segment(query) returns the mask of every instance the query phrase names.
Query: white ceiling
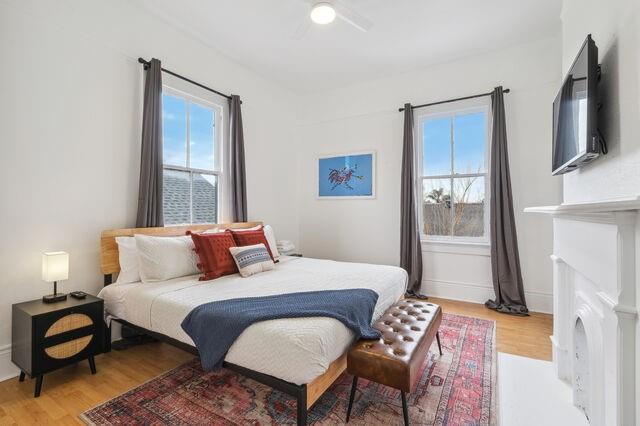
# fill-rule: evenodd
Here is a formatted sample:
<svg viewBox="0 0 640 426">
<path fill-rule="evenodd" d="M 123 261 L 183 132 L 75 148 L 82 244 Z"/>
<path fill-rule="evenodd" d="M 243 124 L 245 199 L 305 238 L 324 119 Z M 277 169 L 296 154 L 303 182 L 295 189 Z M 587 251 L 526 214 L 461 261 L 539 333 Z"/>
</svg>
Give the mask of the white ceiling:
<svg viewBox="0 0 640 426">
<path fill-rule="evenodd" d="M 325 27 L 313 24 L 302 40 L 292 37 L 302 20 L 308 19 L 309 5 L 303 0 L 138 0 L 145 9 L 203 41 L 210 46 L 261 75 L 297 92 L 309 92 L 344 86 L 428 66 L 432 64 L 528 42 L 557 34 L 560 28 L 561 0 L 341 0 L 374 23 L 367 34 L 338 19 Z"/>
</svg>

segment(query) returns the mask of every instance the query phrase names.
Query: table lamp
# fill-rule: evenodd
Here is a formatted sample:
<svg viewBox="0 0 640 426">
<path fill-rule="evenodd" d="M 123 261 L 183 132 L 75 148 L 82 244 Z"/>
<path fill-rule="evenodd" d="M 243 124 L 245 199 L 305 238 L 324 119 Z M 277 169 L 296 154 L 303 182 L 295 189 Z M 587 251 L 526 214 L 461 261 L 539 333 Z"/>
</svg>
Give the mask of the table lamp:
<svg viewBox="0 0 640 426">
<path fill-rule="evenodd" d="M 42 279 L 47 282 L 54 282 L 54 289 L 53 294 L 43 296 L 43 303 L 51 303 L 65 300 L 67 299 L 67 295 L 63 293 L 57 293 L 57 281 L 65 280 L 68 279 L 69 261 L 69 254 L 65 252 L 60 251 L 58 252 L 51 252 L 43 253 L 42 260 Z"/>
</svg>

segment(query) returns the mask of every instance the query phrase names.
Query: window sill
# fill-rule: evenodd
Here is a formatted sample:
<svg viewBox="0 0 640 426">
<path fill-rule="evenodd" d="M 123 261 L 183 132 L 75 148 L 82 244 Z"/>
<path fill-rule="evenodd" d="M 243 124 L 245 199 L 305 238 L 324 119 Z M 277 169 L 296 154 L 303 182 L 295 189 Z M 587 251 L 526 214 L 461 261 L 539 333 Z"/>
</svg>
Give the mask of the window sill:
<svg viewBox="0 0 640 426">
<path fill-rule="evenodd" d="M 437 240 L 421 238 L 422 251 L 430 253 L 441 253 L 461 255 L 490 256 L 490 243 L 486 241 L 479 242 L 469 241 L 455 241 Z"/>
<path fill-rule="evenodd" d="M 487 241 L 476 241 L 454 240 L 442 240 L 432 239 L 421 237 L 421 243 L 431 245 L 445 245 L 464 246 L 485 247 L 489 247 L 490 243 Z"/>
</svg>

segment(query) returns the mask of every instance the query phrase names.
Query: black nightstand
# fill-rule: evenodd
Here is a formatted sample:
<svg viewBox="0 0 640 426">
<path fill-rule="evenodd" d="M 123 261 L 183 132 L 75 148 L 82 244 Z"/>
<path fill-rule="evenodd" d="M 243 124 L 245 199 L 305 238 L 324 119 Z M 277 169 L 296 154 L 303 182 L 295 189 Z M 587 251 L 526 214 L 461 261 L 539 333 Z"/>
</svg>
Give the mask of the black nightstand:
<svg viewBox="0 0 640 426">
<path fill-rule="evenodd" d="M 21 369 L 19 381 L 24 381 L 25 374 L 36 378 L 34 397 L 38 397 L 42 388 L 43 374 L 88 358 L 92 375 L 96 373 L 94 356 L 103 352 L 104 340 L 103 299 L 88 295 L 80 300 L 70 297 L 63 301 L 52 303 L 43 303 L 41 299 L 12 305 L 12 362 Z"/>
</svg>

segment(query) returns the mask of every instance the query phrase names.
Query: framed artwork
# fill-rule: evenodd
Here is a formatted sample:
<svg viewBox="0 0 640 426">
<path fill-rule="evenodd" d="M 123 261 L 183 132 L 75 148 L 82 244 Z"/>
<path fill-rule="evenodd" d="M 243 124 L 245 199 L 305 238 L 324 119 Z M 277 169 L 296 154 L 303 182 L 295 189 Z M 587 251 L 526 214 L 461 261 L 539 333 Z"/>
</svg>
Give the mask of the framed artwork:
<svg viewBox="0 0 640 426">
<path fill-rule="evenodd" d="M 317 198 L 322 199 L 371 199 L 375 198 L 375 191 L 376 159 L 375 151 L 368 151 L 346 154 L 325 156 L 318 158 L 317 176 L 318 178 L 318 187 Z"/>
</svg>

